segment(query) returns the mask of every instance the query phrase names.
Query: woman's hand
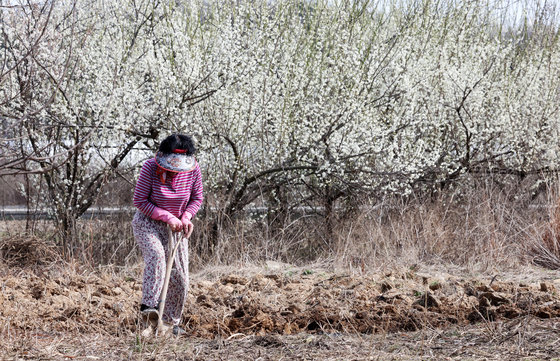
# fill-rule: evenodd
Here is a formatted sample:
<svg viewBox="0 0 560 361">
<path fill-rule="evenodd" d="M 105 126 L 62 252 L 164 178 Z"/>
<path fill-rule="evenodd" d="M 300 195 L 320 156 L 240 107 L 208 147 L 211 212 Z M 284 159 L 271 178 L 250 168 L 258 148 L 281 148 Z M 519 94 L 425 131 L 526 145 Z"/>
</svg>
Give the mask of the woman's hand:
<svg viewBox="0 0 560 361">
<path fill-rule="evenodd" d="M 167 223 L 168 223 L 170 227 L 173 232 L 178 232 L 182 230 L 183 228 L 183 223 L 178 218 L 174 217 L 172 218 L 170 218 Z"/>
<path fill-rule="evenodd" d="M 186 238 L 189 238 L 192 233 L 194 226 L 192 222 L 186 217 L 183 217 L 182 220 L 183 230 L 185 234 Z"/>
<path fill-rule="evenodd" d="M 189 212 L 185 211 L 181 217 L 181 221 L 183 225 L 183 229 L 184 233 L 186 236 L 186 238 L 189 238 L 192 233 L 194 226 L 191 220 L 192 216 Z"/>
<path fill-rule="evenodd" d="M 152 213 L 151 218 L 162 221 L 168 224 L 173 232 L 180 232 L 183 228 L 183 222 L 169 212 L 161 208 L 155 207 Z"/>
</svg>

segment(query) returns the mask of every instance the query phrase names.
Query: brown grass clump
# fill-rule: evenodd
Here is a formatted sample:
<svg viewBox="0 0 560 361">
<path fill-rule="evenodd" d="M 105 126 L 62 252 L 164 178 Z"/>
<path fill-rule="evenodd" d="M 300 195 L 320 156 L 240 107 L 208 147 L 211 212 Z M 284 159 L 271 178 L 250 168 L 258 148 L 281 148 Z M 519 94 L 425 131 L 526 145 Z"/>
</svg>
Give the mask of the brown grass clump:
<svg viewBox="0 0 560 361">
<path fill-rule="evenodd" d="M 60 260 L 60 255 L 55 244 L 35 236 L 18 235 L 0 239 L 0 259 L 10 267 L 30 267 L 55 263 Z"/>
<path fill-rule="evenodd" d="M 549 225 L 542 236 L 541 242 L 535 243 L 532 249 L 534 256 L 533 263 L 543 267 L 556 270 L 560 269 L 560 198 L 559 198 L 553 211 L 551 216 L 551 220 Z"/>
</svg>

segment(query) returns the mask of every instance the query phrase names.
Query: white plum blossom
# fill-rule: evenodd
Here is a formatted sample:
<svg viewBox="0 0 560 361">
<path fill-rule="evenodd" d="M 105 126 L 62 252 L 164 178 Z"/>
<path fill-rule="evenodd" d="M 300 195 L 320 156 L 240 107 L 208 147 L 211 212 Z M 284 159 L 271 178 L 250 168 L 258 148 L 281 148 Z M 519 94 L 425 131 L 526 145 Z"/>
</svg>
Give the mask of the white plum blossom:
<svg viewBox="0 0 560 361">
<path fill-rule="evenodd" d="M 49 172 L 52 182 L 65 186 L 50 196 L 62 213 L 71 202 L 76 210 L 87 206 L 79 195 L 96 196 L 86 191 L 92 177 L 113 175 L 112 159 L 125 154 L 116 166 L 129 165 L 151 155 L 159 140 L 171 132 L 192 133 L 199 148 L 197 157 L 204 170 L 206 191 L 225 214 L 230 215 L 252 203 L 266 204 L 269 194 L 296 203 L 308 198 L 314 204 L 362 194 L 374 195 L 434 188 L 480 172 L 521 174 L 558 169 L 560 64 L 557 24 L 535 20 L 531 27 L 504 26 L 499 8 L 491 1 L 456 1 L 364 2 L 343 1 L 309 2 L 299 0 L 226 2 L 215 0 L 195 0 L 186 2 L 120 1 L 77 2 L 75 9 L 64 2 L 54 7 L 51 23 L 33 61 L 26 63 L 29 73 L 11 72 L 2 81 L 1 95 L 12 100 L 1 104 L 1 114 L 16 123 L 26 114 L 45 107 L 23 130 L 25 137 L 49 146 L 43 150 L 51 155 L 82 142 L 75 169 Z M 2 29 L 16 51 L 25 52 L 35 39 L 15 36 L 24 32 L 16 11 L 2 10 L 5 21 Z M 22 92 L 22 75 L 34 83 L 30 97 Z M 134 150 L 122 153 L 129 144 Z"/>
</svg>

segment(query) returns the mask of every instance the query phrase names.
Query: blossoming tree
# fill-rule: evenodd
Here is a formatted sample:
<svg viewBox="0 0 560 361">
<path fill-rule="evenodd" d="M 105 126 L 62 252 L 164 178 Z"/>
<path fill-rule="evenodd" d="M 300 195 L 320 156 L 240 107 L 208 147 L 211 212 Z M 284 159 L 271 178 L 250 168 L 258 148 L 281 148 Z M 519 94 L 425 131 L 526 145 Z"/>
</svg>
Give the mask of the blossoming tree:
<svg viewBox="0 0 560 361">
<path fill-rule="evenodd" d="M 172 130 L 193 134 L 199 146 L 198 158 L 205 172 L 205 188 L 213 209 L 206 212 L 214 219 L 214 240 L 220 224 L 235 217 L 250 204 L 281 208 L 289 215 L 291 209 L 306 204 L 321 210 L 331 228 L 335 205 L 340 199 L 438 189 L 443 189 L 479 173 L 490 172 L 519 176 L 558 169 L 558 105 L 560 85 L 558 31 L 552 12 L 540 11 L 523 23 L 504 22 L 504 11 L 496 1 L 459 2 L 450 0 L 410 2 L 345 1 L 237 1 L 197 0 L 188 2 L 104 1 L 55 6 L 46 33 L 49 40 L 39 53 L 20 64 L 2 80 L 2 94 L 16 94 L 15 100 L 1 103 L 2 115 L 21 126 L 24 148 L 50 157 L 64 150 L 63 166 L 51 170 L 45 161 L 35 160 L 49 189 L 48 200 L 66 228 L 90 206 L 107 178 L 125 165 L 151 155 L 158 140 Z M 8 37 L 27 32 L 28 26 L 13 20 L 3 26 Z M 28 96 L 23 90 L 30 81 L 34 84 Z"/>
</svg>

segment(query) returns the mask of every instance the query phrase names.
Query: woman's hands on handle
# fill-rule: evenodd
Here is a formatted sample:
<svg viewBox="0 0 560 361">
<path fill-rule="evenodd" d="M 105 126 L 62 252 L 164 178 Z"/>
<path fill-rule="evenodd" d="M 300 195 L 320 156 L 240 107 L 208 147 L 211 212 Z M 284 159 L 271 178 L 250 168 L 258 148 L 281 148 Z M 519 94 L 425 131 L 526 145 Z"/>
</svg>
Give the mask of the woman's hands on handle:
<svg viewBox="0 0 560 361">
<path fill-rule="evenodd" d="M 194 226 L 191 220 L 192 216 L 189 212 L 184 212 L 180 220 L 169 212 L 161 208 L 156 207 L 153 211 L 152 218 L 158 220 L 162 221 L 168 224 L 173 232 L 178 232 L 183 231 L 187 239 L 193 233 Z"/>
<path fill-rule="evenodd" d="M 180 232 L 182 229 L 183 231 L 183 224 L 178 218 L 174 217 L 167 222 L 168 223 L 170 227 L 173 232 Z"/>
<path fill-rule="evenodd" d="M 170 227 L 172 231 L 177 232 L 181 231 L 183 228 L 183 222 L 169 212 L 161 208 L 156 207 L 153 211 L 152 216 L 153 219 L 159 220 L 164 222 L 168 224 Z"/>
</svg>

